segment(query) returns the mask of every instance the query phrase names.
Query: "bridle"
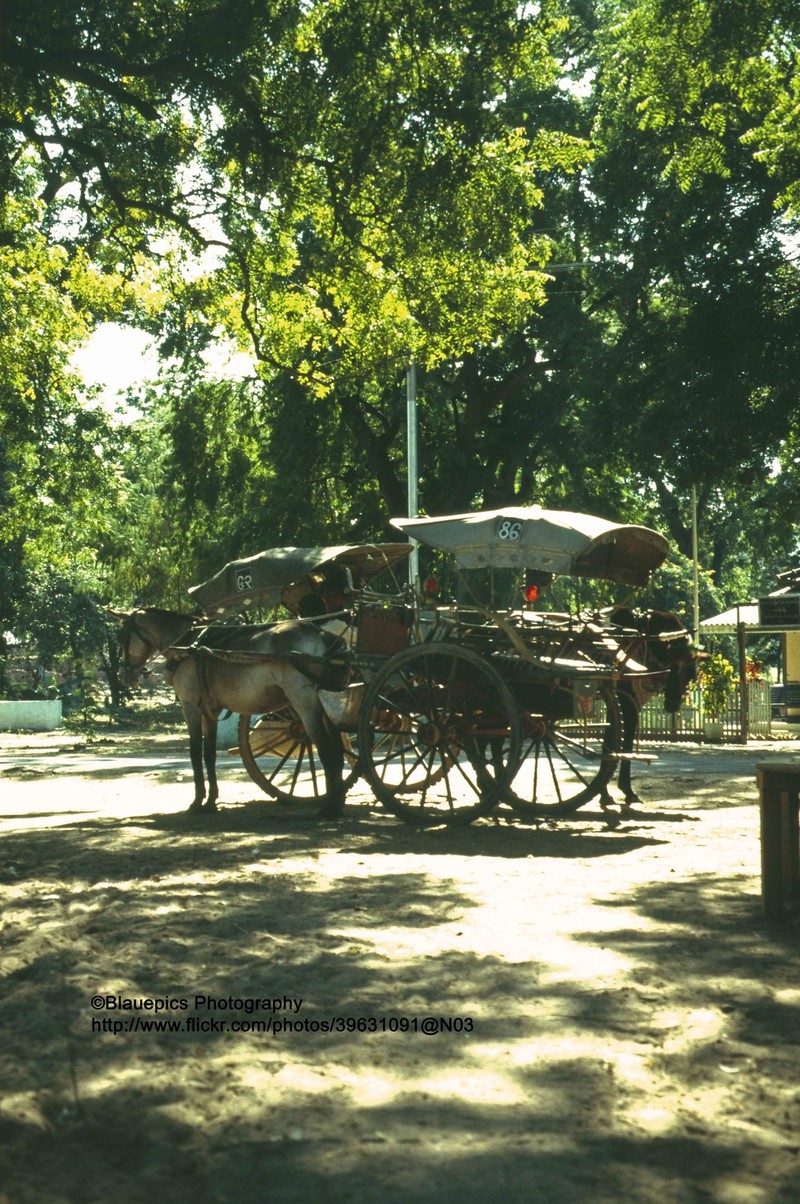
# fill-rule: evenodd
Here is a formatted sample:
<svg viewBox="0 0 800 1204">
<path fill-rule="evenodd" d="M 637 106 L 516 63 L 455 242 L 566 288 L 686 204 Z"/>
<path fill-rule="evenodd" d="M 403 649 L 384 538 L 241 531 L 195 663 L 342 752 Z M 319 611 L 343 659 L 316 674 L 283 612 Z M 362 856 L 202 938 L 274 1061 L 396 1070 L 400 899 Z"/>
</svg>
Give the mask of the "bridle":
<svg viewBox="0 0 800 1204">
<path fill-rule="evenodd" d="M 120 634 L 120 645 L 121 653 L 120 662 L 121 676 L 126 683 L 130 684 L 135 674 L 146 675 L 150 672 L 146 667 L 146 662 L 155 652 L 145 655 L 141 665 L 135 666 L 131 663 L 131 641 L 134 636 L 146 647 L 153 647 L 151 641 L 145 637 L 137 627 L 135 610 L 125 618 Z"/>
<path fill-rule="evenodd" d="M 688 686 L 695 676 L 696 654 L 691 647 L 691 636 L 678 617 L 670 612 L 648 611 L 631 612 L 640 636 L 632 641 L 628 653 L 642 661 L 648 672 L 636 681 L 649 694 L 664 692 L 666 709 L 678 706 Z M 674 619 L 677 625 L 674 629 L 653 630 L 656 614 Z M 674 641 L 685 641 L 685 648 L 674 649 Z M 640 622 L 635 622 L 638 615 Z"/>
<path fill-rule="evenodd" d="M 143 633 L 141 627 L 137 627 L 137 611 L 131 611 L 125 619 L 120 632 L 120 644 L 121 652 L 120 665 L 121 671 L 120 676 L 129 683 L 136 677 L 147 676 L 151 671 L 146 666 L 146 662 L 158 655 L 166 654 L 170 648 L 177 647 L 174 640 L 170 638 L 161 646 L 153 641 L 149 634 Z M 151 649 L 143 658 L 141 664 L 134 666 L 131 661 L 131 641 L 134 636 L 143 644 L 146 649 Z"/>
</svg>

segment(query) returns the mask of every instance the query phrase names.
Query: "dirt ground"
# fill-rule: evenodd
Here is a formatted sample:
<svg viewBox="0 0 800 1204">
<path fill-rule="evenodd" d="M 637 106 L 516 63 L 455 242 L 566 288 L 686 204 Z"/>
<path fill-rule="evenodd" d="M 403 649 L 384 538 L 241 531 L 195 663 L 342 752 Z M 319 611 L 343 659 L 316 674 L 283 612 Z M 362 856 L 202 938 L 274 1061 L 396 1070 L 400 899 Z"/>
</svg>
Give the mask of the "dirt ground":
<svg viewBox="0 0 800 1204">
<path fill-rule="evenodd" d="M 58 733 L 46 736 L 0 736 L 0 887 L 2 894 L 0 1204 L 264 1204 L 298 1202 L 505 1201 L 752 1204 L 800 1200 L 800 988 L 797 921 L 769 925 L 760 912 L 756 761 L 797 759 L 800 742 L 721 749 L 660 747 L 658 762 L 637 772 L 643 803 L 613 831 L 591 805 L 569 822 L 525 828 L 504 811 L 463 830 L 414 831 L 375 807 L 363 786 L 353 788 L 344 821 L 322 824 L 308 807 L 269 804 L 232 759 L 222 756 L 222 812 L 201 821 L 183 813 L 192 796 L 184 745 L 173 736 L 84 741 Z"/>
</svg>

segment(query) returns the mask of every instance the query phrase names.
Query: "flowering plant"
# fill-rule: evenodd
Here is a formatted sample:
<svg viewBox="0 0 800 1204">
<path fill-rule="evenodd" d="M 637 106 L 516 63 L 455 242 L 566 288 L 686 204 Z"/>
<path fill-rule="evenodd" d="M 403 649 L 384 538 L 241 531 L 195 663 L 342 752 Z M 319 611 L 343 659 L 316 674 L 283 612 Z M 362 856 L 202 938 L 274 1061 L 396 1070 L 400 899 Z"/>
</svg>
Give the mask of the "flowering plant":
<svg viewBox="0 0 800 1204">
<path fill-rule="evenodd" d="M 716 653 L 700 665 L 699 675 L 704 711 L 707 718 L 717 720 L 722 718 L 730 695 L 736 682 L 735 668 L 732 663 L 720 653 Z"/>
<path fill-rule="evenodd" d="M 748 682 L 755 682 L 764 680 L 764 667 L 763 663 L 760 659 L 747 657 L 746 662 L 746 674 Z"/>
</svg>

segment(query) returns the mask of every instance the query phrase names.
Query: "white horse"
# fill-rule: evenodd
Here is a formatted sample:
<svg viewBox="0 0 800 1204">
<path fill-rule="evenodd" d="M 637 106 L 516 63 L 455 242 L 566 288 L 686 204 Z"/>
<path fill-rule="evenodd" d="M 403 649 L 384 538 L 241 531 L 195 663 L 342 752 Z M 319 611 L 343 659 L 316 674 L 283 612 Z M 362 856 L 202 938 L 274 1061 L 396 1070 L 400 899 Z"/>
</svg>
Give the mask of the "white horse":
<svg viewBox="0 0 800 1204">
<path fill-rule="evenodd" d="M 119 635 L 121 660 L 120 678 L 128 687 L 136 685 L 147 662 L 159 653 L 166 658 L 168 679 L 180 701 L 188 729 L 195 793 L 190 812 L 217 810 L 216 745 L 217 720 L 223 710 L 250 715 L 277 710 L 289 703 L 299 717 L 310 739 L 316 744 L 324 770 L 326 790 L 320 814 L 327 818 L 342 816 L 345 800 L 343 777 L 344 752 L 340 734 L 331 727 L 319 700 L 319 688 L 325 685 L 325 657 L 338 642 L 342 622 L 296 620 L 261 626 L 200 626 L 190 616 L 153 607 L 125 612 L 114 612 L 121 624 Z M 208 794 L 203 769 L 204 764 L 208 782 Z"/>
</svg>

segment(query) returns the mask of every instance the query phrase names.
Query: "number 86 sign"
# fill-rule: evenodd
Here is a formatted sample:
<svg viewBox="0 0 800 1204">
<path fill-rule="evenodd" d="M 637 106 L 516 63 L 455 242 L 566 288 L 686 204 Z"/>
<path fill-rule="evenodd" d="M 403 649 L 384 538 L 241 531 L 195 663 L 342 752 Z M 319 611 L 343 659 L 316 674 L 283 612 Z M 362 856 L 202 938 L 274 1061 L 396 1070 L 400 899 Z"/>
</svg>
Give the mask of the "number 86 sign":
<svg viewBox="0 0 800 1204">
<path fill-rule="evenodd" d="M 520 540 L 523 525 L 523 521 L 508 519 L 498 519 L 495 532 L 496 538 L 503 542 L 515 542 Z"/>
</svg>

